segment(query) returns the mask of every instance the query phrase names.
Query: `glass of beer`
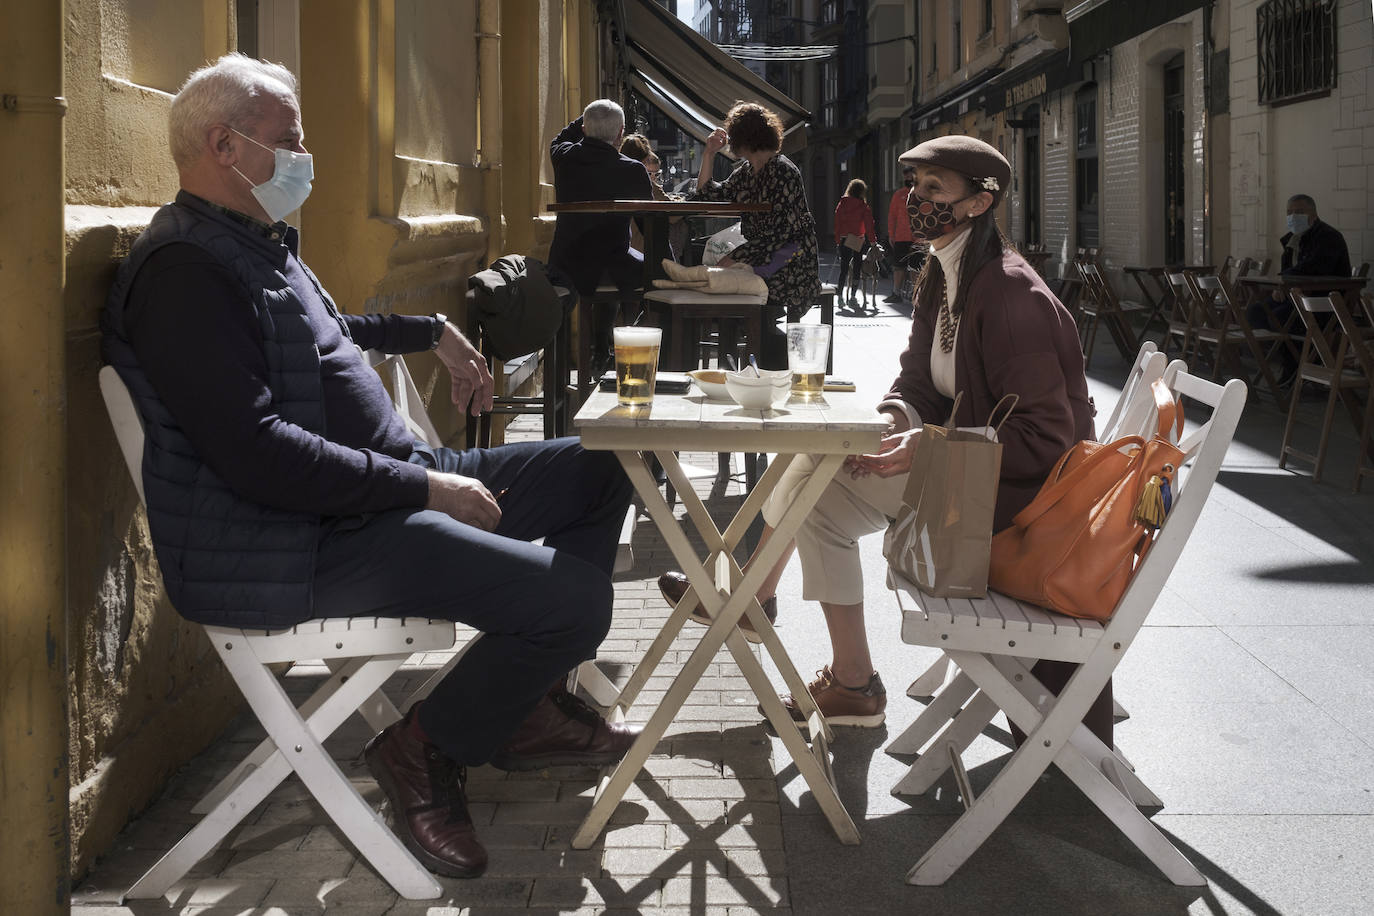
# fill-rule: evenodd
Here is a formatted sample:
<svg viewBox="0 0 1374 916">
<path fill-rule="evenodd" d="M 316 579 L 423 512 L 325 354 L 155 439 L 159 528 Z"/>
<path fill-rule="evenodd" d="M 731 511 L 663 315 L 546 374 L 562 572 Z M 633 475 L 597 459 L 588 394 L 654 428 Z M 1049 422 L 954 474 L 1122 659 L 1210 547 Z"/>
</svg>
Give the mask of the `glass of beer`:
<svg viewBox="0 0 1374 916">
<path fill-rule="evenodd" d="M 786 328 L 788 364 L 792 374 L 792 394 L 806 400 L 821 398 L 831 337 L 831 326 L 823 324 L 811 324 L 789 323 Z"/>
<path fill-rule="evenodd" d="M 615 327 L 613 331 L 614 353 L 618 404 L 629 407 L 645 407 L 652 403 L 654 387 L 662 334 L 661 329 L 648 327 Z"/>
</svg>

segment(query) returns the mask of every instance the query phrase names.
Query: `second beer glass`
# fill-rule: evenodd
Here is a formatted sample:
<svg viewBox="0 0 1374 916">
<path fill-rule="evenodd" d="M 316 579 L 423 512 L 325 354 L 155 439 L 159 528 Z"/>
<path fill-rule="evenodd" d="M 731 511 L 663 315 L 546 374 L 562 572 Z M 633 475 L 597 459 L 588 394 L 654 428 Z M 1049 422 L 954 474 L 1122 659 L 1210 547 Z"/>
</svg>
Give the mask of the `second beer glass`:
<svg viewBox="0 0 1374 916">
<path fill-rule="evenodd" d="M 824 324 L 788 324 L 786 328 L 788 361 L 792 374 L 792 394 L 807 400 L 819 398 L 822 393 L 832 328 Z"/>
</svg>

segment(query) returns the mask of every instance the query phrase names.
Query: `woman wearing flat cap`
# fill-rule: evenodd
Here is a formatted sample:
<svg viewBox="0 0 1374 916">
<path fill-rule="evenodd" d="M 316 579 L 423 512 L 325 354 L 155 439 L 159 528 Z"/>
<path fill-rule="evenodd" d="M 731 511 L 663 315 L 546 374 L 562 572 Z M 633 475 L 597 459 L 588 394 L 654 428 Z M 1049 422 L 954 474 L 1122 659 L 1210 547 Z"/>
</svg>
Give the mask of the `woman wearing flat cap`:
<svg viewBox="0 0 1374 916">
<path fill-rule="evenodd" d="M 907 204 L 915 242 L 929 242 L 931 251 L 916 279 L 911 331 L 896 380 L 878 408 L 893 424 L 878 453 L 850 457 L 798 532 L 795 545 L 801 559 L 804 598 L 820 602 L 832 642 L 832 661 L 808 687 L 831 724 L 876 727 L 885 720 L 885 691 L 870 658 L 863 612 L 863 582 L 857 538 L 884 529 L 900 510 L 907 477 L 925 420 L 943 423 L 950 415 L 956 393 L 963 392 L 952 423 L 963 428 L 987 425 L 992 408 L 1006 393 L 1020 399 L 999 433 L 1003 451 L 994 527 L 1001 530 L 1033 498 L 1058 458 L 1074 443 L 1093 436 L 1094 407 L 1088 393 L 1078 335 L 1072 317 L 1000 231 L 993 214 L 1010 180 L 1010 164 L 995 148 L 973 137 L 947 136 L 922 143 L 899 157 L 917 171 Z M 765 520 L 773 524 L 813 470 L 816 464 L 801 457 L 793 461 L 764 509 Z M 1111 747 L 1111 702 L 1109 688 L 1084 721 Z M 759 590 L 759 599 L 768 610 L 787 558 L 781 560 Z M 670 600 L 686 591 L 670 572 L 659 583 Z M 1062 685 L 1068 673 L 1038 670 L 1050 688 Z"/>
</svg>

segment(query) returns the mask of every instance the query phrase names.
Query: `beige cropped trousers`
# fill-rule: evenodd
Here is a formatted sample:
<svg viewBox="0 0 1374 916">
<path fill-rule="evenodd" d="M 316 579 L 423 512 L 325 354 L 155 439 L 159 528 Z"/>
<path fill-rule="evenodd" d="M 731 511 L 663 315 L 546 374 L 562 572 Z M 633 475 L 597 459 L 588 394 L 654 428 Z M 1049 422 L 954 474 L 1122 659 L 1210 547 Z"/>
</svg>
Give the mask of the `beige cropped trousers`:
<svg viewBox="0 0 1374 916">
<path fill-rule="evenodd" d="M 858 539 L 864 535 L 885 529 L 900 509 L 907 479 L 905 473 L 888 479 L 871 476 L 854 478 L 842 466 L 796 533 L 796 542 L 803 578 L 803 599 L 842 605 L 854 605 L 863 602 L 863 576 Z M 775 527 L 801 487 L 814 475 L 820 459 L 809 455 L 798 455 L 787 468 L 762 510 L 765 521 Z"/>
</svg>

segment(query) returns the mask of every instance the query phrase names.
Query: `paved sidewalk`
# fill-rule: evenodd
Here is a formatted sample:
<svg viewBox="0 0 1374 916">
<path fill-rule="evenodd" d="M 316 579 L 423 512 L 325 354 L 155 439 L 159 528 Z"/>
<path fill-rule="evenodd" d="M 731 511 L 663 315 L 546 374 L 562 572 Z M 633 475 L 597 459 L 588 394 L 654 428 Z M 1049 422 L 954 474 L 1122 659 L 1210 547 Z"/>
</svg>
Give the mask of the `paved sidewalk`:
<svg viewBox="0 0 1374 916">
<path fill-rule="evenodd" d="M 589 807 L 594 772 L 570 768 L 509 775 L 486 767 L 472 771 L 468 794 L 492 863 L 486 877 L 471 881 L 445 880 L 440 901 L 401 901 L 356 855 L 294 780 L 289 780 L 163 900 L 116 906 L 118 895 L 196 820 L 189 807 L 262 733 L 251 720 L 237 727 L 189 765 L 76 889 L 73 904 L 82 915 L 162 913 L 694 913 L 1344 913 L 1374 913 L 1374 738 L 1374 493 L 1349 494 L 1355 434 L 1342 416 L 1324 483 L 1312 484 L 1309 471 L 1275 468 L 1284 415 L 1264 396 L 1252 396 L 1240 433 L 1188 549 L 1117 679 L 1117 694 L 1132 716 L 1118 727 L 1117 743 L 1167 805 L 1154 819 L 1210 879 L 1206 890 L 1170 886 L 1057 772 L 1042 779 L 1014 814 L 943 888 L 908 887 L 902 876 L 962 810 L 947 778 L 923 798 L 893 798 L 888 791 L 907 766 L 881 750 L 922 708 L 902 691 L 934 657 L 900 643 L 895 601 L 884 588 L 879 537 L 864 541 L 870 640 L 890 694 L 887 724 L 876 730 L 840 729 L 833 747 L 840 794 L 861 828 L 862 846 L 840 846 L 777 740 L 761 725 L 753 697 L 724 649 L 592 850 L 572 850 L 567 840 Z M 600 654 L 604 670 L 621 682 L 669 612 L 653 582 L 673 561 L 646 517 L 635 534 L 635 566 L 616 580 L 616 623 Z M 878 397 L 886 389 L 905 339 L 906 318 L 884 305 L 878 316 L 837 316 L 836 370 Z M 829 660 L 819 609 L 802 601 L 795 561 L 779 590 L 780 634 L 804 676 Z M 328 745 L 367 798 L 381 799 L 359 757 L 368 730 L 355 716 Z M 1000 717 L 972 747 L 967 760 L 975 789 L 988 784 L 1009 742 Z M 1093 385 L 1101 412 L 1109 410 L 1126 363 L 1104 341 L 1094 358 Z M 740 481 L 698 480 L 713 512 L 728 518 L 740 498 Z M 397 698 L 406 695 L 442 658 L 418 658 L 387 686 Z M 666 665 L 638 701 L 641 719 L 676 670 Z M 307 693 L 324 671 L 299 668 L 285 680 L 292 693 Z M 666 661 L 681 664 L 701 630 L 689 626 Z M 1304 422 L 1316 423 L 1321 403 L 1304 402 Z M 714 455 L 691 460 L 714 469 Z"/>
</svg>

